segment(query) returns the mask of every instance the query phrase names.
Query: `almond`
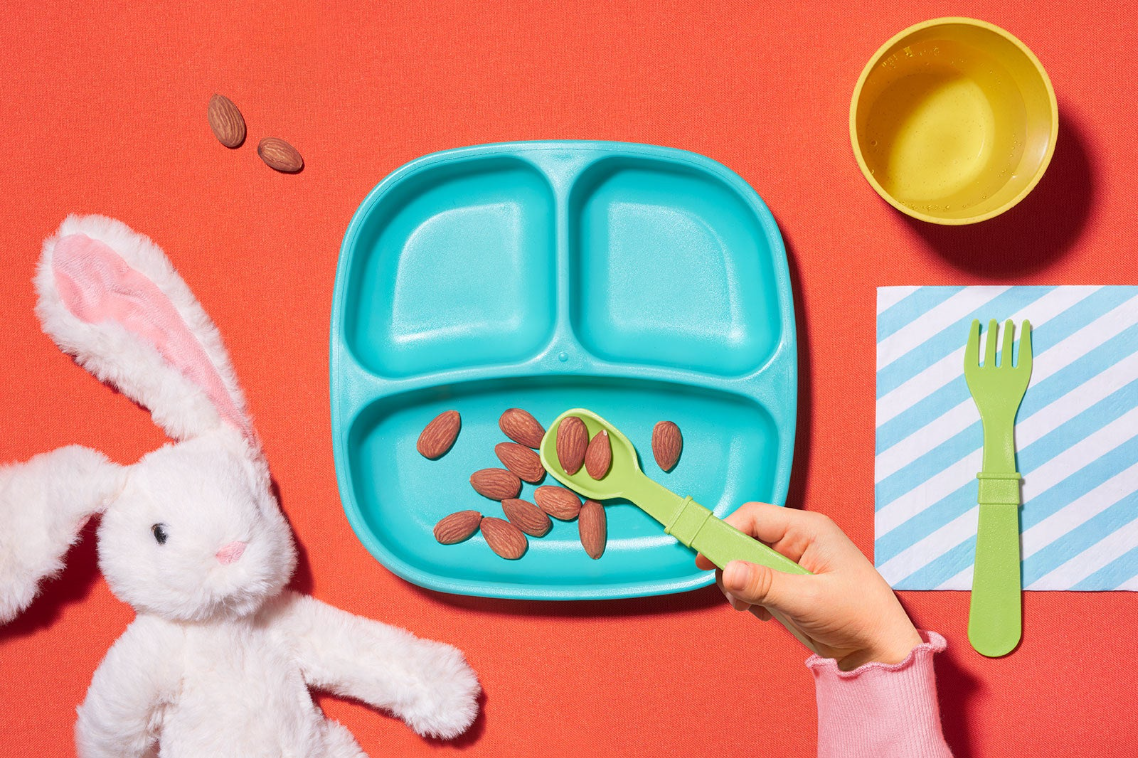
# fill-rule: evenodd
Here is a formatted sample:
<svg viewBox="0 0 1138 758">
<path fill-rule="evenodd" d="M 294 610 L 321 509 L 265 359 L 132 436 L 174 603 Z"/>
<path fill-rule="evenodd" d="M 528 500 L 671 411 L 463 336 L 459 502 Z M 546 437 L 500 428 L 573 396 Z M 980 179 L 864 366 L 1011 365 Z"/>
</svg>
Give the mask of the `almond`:
<svg viewBox="0 0 1138 758">
<path fill-rule="evenodd" d="M 225 146 L 232 149 L 240 146 L 246 138 L 246 124 L 240 111 L 231 100 L 221 94 L 214 94 L 210 99 L 207 110 L 207 118 L 211 129 L 217 139 Z"/>
<path fill-rule="evenodd" d="M 679 427 L 671 421 L 661 421 L 654 426 L 651 444 L 654 457 L 657 463 L 663 471 L 667 472 L 674 468 L 677 463 L 682 451 L 683 443 L 682 437 Z"/>
<path fill-rule="evenodd" d="M 589 440 L 588 431 L 584 423 L 579 417 L 570 416 L 565 418 L 559 423 L 556 440 L 556 450 L 559 462 L 566 473 L 570 475 L 577 473 L 583 464 Z"/>
<path fill-rule="evenodd" d="M 555 486 L 544 486 L 538 488 L 534 494 L 537 505 L 548 514 L 560 520 L 567 521 L 572 520 L 577 517 L 581 507 L 581 502 L 579 497 L 569 490 Z"/>
<path fill-rule="evenodd" d="M 509 521 L 525 533 L 534 537 L 543 537 L 551 530 L 552 523 L 548 515 L 534 504 L 518 499 L 507 499 L 502 501 L 502 508 Z"/>
<path fill-rule="evenodd" d="M 258 154 L 267 165 L 277 171 L 285 173 L 296 173 L 302 170 L 304 163 L 300 153 L 288 143 L 281 139 L 269 137 L 261 140 L 258 146 Z"/>
<path fill-rule="evenodd" d="M 534 484 L 538 483 L 544 478 L 545 472 L 538 454 L 529 448 L 517 443 L 505 442 L 495 446 L 495 453 L 506 468 L 523 480 Z"/>
<path fill-rule="evenodd" d="M 520 491 L 521 485 L 519 478 L 507 470 L 495 468 L 488 468 L 474 472 L 470 478 L 471 486 L 480 494 L 492 500 L 502 500 L 512 498 L 516 498 Z"/>
<path fill-rule="evenodd" d="M 607 518 L 603 505 L 593 500 L 586 500 L 580 511 L 578 524 L 580 541 L 586 552 L 592 559 L 598 559 L 603 555 L 607 541 Z"/>
<path fill-rule="evenodd" d="M 601 479 L 606 476 L 611 465 L 612 456 L 611 445 L 607 430 L 601 429 L 588 444 L 585 456 L 584 465 L 590 477 L 597 480 Z"/>
<path fill-rule="evenodd" d="M 509 560 L 515 560 L 521 558 L 525 553 L 528 547 L 528 541 L 523 533 L 515 526 L 509 522 L 502 519 L 491 517 L 485 517 L 481 522 L 482 533 L 489 547 L 498 555 Z"/>
<path fill-rule="evenodd" d="M 437 541 L 442 544 L 454 544 L 465 540 L 478 530 L 483 516 L 478 512 L 473 510 L 465 510 L 450 514 L 439 521 L 434 528 L 434 535 Z"/>
<path fill-rule="evenodd" d="M 436 459 L 448 452 L 453 445 L 458 435 L 461 425 L 461 417 L 457 411 L 449 410 L 438 415 L 425 427 L 418 438 L 417 447 L 418 452 L 428 459 Z"/>
<path fill-rule="evenodd" d="M 546 430 L 531 414 L 524 410 L 516 408 L 511 408 L 504 412 L 500 418 L 499 423 L 500 428 L 507 437 L 524 446 L 535 449 L 539 449 Z"/>
</svg>

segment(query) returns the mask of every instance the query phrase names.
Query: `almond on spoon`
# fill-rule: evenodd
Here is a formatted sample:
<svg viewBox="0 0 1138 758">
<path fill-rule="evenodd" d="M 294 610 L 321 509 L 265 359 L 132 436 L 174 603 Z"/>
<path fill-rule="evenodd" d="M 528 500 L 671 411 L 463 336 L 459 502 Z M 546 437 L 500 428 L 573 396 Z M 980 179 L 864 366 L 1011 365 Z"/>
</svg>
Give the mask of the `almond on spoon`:
<svg viewBox="0 0 1138 758">
<path fill-rule="evenodd" d="M 559 462 L 567 474 L 572 475 L 579 471 L 584 461 L 589 441 L 588 430 L 581 418 L 574 416 L 570 416 L 563 419 L 558 426 L 556 440 L 556 451 Z"/>
<path fill-rule="evenodd" d="M 589 476 L 595 480 L 599 480 L 606 476 L 611 466 L 612 456 L 611 444 L 607 430 L 601 429 L 588 444 L 584 460 L 584 465 Z"/>
</svg>

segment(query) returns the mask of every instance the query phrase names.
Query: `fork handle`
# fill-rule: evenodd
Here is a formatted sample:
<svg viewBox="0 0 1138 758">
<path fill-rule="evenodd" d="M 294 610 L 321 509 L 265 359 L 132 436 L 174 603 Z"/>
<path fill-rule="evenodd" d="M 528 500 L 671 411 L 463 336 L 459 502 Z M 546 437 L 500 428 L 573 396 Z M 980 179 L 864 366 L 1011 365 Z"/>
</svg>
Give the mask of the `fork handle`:
<svg viewBox="0 0 1138 758">
<path fill-rule="evenodd" d="M 968 630 L 969 640 L 975 650 L 988 657 L 1000 657 L 1012 651 L 1021 639 L 1022 609 L 1021 588 L 1019 510 L 1020 503 L 1019 474 L 991 474 L 979 473 L 979 516 Z"/>
</svg>

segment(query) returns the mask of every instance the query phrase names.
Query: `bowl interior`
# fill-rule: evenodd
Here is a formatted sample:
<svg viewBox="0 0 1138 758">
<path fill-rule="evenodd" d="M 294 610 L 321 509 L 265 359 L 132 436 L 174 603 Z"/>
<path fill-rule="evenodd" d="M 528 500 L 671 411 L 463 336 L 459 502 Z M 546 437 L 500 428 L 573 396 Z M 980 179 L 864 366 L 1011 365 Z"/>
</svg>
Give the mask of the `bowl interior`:
<svg viewBox="0 0 1138 758">
<path fill-rule="evenodd" d="M 1050 84 L 1038 60 L 1018 40 L 990 25 L 963 19 L 917 26 L 890 41 L 869 61 L 855 96 L 853 119 L 854 147 L 867 178 L 885 198 L 910 215 L 944 223 L 966 223 L 995 215 L 1017 203 L 1037 183 L 1050 158 L 1057 129 L 1057 112 Z"/>
</svg>

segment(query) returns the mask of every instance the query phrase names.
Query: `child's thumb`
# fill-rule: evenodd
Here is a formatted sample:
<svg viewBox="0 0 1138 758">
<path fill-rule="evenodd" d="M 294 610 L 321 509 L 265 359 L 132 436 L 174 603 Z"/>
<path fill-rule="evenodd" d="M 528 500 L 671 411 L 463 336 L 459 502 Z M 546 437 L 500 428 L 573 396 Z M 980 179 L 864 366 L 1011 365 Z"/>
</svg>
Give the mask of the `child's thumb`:
<svg viewBox="0 0 1138 758">
<path fill-rule="evenodd" d="M 793 616 L 801 604 L 792 584 L 794 579 L 800 578 L 759 565 L 741 561 L 732 561 L 724 568 L 722 581 L 725 590 L 738 599 L 754 605 L 760 605 L 779 610 Z"/>
</svg>

